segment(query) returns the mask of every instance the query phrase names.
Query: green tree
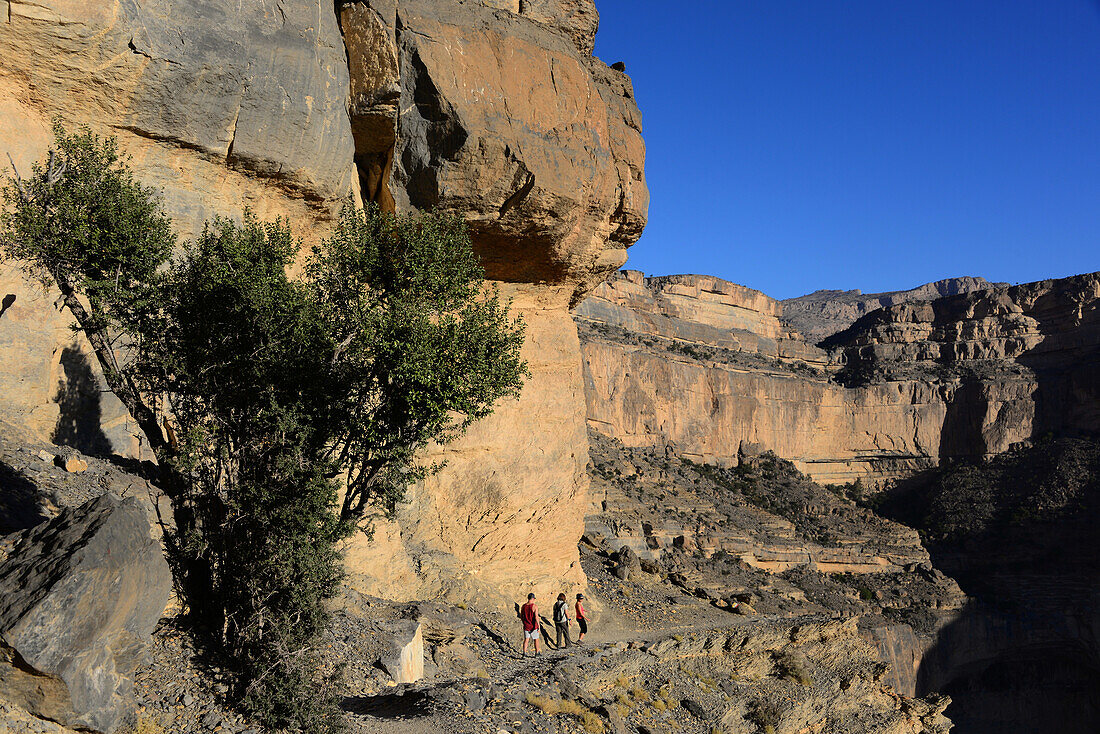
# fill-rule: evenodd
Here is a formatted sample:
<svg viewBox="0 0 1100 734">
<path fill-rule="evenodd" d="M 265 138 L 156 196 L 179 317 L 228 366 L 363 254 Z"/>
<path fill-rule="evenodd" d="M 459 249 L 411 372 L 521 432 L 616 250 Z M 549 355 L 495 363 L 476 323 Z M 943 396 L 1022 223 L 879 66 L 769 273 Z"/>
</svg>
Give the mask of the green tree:
<svg viewBox="0 0 1100 734">
<path fill-rule="evenodd" d="M 416 457 L 429 443 L 446 444 L 461 435 L 472 423 L 492 413 L 493 405 L 504 397 L 517 397 L 528 370 L 520 355 L 524 331 L 522 320 L 513 320 L 495 289 L 485 289 L 483 270 L 474 253 L 463 222 L 456 216 L 437 213 L 391 216 L 372 205 L 365 210 L 345 210 L 332 237 L 314 249 L 306 270 L 306 281 L 333 343 L 329 360 L 332 392 L 325 422 L 332 432 L 333 459 L 348 472 L 341 514 L 346 521 L 361 522 L 372 509 L 392 515 L 408 487 L 441 467 L 417 463 Z"/>
<path fill-rule="evenodd" d="M 185 480 L 174 502 L 190 522 L 175 538 L 181 569 L 199 569 L 208 588 L 200 601 L 196 582 L 192 598 L 208 627 L 221 631 L 220 645 L 243 673 L 237 691 L 247 708 L 271 726 L 294 725 L 306 731 L 328 731 L 336 724 L 331 682 L 320 677 L 320 641 L 327 619 L 323 601 L 336 593 L 343 573 L 338 545 L 351 528 L 339 520 L 337 467 L 326 459 L 328 438 L 323 420 L 329 382 L 316 365 L 330 343 L 304 284 L 289 280 L 286 274 L 300 246 L 284 222 L 261 223 L 247 212 L 242 225 L 219 217 L 175 259 L 164 278 L 162 333 L 144 364 L 156 371 L 143 379 L 158 386 L 173 420 L 180 428 L 174 461 Z"/>
<path fill-rule="evenodd" d="M 28 270 L 61 290 L 66 305 L 92 344 L 108 384 L 137 420 L 159 462 L 161 483 L 172 502 L 174 527 L 165 528 L 166 545 L 181 597 L 238 674 L 235 694 L 266 726 L 328 732 L 338 725 L 328 683 L 319 674 L 318 640 L 327 620 L 323 602 L 337 591 L 341 575 L 339 543 L 356 524 L 368 528 L 372 512 L 393 513 L 409 485 L 439 468 L 416 460 L 424 446 L 452 441 L 503 397 L 517 395 L 527 370 L 519 355 L 524 327 L 486 284 L 460 219 L 433 213 L 395 217 L 373 209 L 344 212 L 333 236 L 313 250 L 301 281 L 286 277 L 300 248 L 285 222 L 263 223 L 247 212 L 242 223 L 215 218 L 195 241 L 179 249 L 153 192 L 137 183 L 111 138 L 102 141 L 86 129 L 71 136 L 58 126 L 47 164 L 35 166 L 26 181 L 17 175 L 6 185 L 0 244 L 5 254 L 26 261 Z"/>
<path fill-rule="evenodd" d="M 46 164 L 35 163 L 27 180 L 16 172 L 3 189 L 4 209 L 0 240 L 5 255 L 22 261 L 27 272 L 49 286 L 57 286 L 64 303 L 91 344 L 108 383 L 146 435 L 158 460 L 167 458 L 168 446 L 158 424 L 155 396 L 138 379 L 131 362 L 142 355 L 141 335 L 150 331 L 150 321 L 156 318 L 162 268 L 176 243 L 169 218 L 162 212 L 154 191 L 139 184 L 119 154 L 114 138 L 102 140 L 86 129 L 70 135 L 56 122 L 53 129 L 55 140 Z"/>
</svg>

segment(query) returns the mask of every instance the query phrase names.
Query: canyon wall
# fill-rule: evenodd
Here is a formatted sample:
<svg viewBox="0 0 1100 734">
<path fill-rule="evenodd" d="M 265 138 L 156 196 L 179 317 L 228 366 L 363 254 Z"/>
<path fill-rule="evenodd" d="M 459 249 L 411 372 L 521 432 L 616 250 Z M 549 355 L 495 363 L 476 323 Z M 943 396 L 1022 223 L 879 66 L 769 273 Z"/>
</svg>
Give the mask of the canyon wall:
<svg viewBox="0 0 1100 734">
<path fill-rule="evenodd" d="M 486 270 L 528 325 L 525 355 L 533 374 L 521 395 L 442 452 L 449 468 L 413 490 L 395 523 L 380 523 L 374 543 L 355 541 L 348 552 L 351 583 L 362 589 L 405 599 L 437 592 L 501 601 L 534 585 L 584 587 L 575 542 L 582 532 L 587 458 L 579 346 L 569 309 L 598 280 L 617 269 L 644 226 L 648 199 L 643 173 L 644 147 L 630 79 L 591 56 L 598 17 L 591 0 L 474 3 L 373 0 L 330 5 L 246 0 L 71 2 L 1 2 L 0 147 L 22 172 L 46 153 L 52 119 L 115 136 L 141 181 L 158 189 L 183 238 L 215 214 L 238 217 L 247 205 L 262 217 L 284 216 L 307 244 L 324 237 L 342 204 L 372 201 L 389 210 L 439 208 L 465 217 Z M 56 310 L 54 293 L 23 278 L 15 262 L 0 263 L 0 411 L 34 435 L 66 440 L 87 451 L 144 456 L 138 433 L 117 401 L 103 391 L 86 345 L 68 330 L 69 316 Z"/>
<path fill-rule="evenodd" d="M 929 302 L 909 302 L 873 312 L 815 347 L 783 320 L 783 304 L 760 293 L 707 276 L 649 278 L 628 270 L 600 287 L 576 310 L 582 338 L 589 426 L 630 446 L 675 445 L 679 454 L 717 463 L 736 463 L 739 456 L 771 449 L 819 481 L 833 483 L 901 477 L 934 465 L 944 458 L 990 456 L 1043 431 L 1100 429 L 1100 397 L 1094 377 L 1100 349 L 1097 309 L 1100 275 L 1095 274 L 1019 286 L 967 292 Z"/>
<path fill-rule="evenodd" d="M 782 301 L 784 321 L 800 332 L 807 340 L 816 343 L 822 339 L 846 328 L 866 314 L 879 309 L 910 302 L 933 300 L 937 298 L 999 287 L 1006 287 L 1008 283 L 991 283 L 980 277 L 962 277 L 946 279 L 926 284 L 908 290 L 866 294 L 857 289 L 848 291 L 830 290 L 819 290 L 812 293 Z"/>
</svg>

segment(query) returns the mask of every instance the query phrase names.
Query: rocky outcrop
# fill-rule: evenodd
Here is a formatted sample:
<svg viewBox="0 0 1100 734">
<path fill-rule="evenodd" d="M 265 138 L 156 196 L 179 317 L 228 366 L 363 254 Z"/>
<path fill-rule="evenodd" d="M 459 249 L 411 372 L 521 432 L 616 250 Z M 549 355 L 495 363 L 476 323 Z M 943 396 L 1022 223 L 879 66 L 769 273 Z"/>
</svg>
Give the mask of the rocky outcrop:
<svg viewBox="0 0 1100 734">
<path fill-rule="evenodd" d="M 533 372 L 519 401 L 508 403 L 441 454 L 449 468 L 414 490 L 394 523 L 380 522 L 375 543 L 349 547 L 349 579 L 361 589 L 403 598 L 436 594 L 504 599 L 558 583 L 583 589 L 575 542 L 582 530 L 587 458 L 579 347 L 569 308 L 597 281 L 619 267 L 644 226 L 648 200 L 640 119 L 629 77 L 591 57 L 598 16 L 591 0 L 550 0 L 437 3 L 424 0 L 370 0 L 311 6 L 281 2 L 210 0 L 182 4 L 164 0 L 78 4 L 48 0 L 38 3 L 10 2 L 9 23 L 0 25 L 0 154 L 9 150 L 21 171 L 45 154 L 52 117 L 116 136 L 140 179 L 162 190 L 166 207 L 185 237 L 213 214 L 238 215 L 247 204 L 261 217 L 285 216 L 307 243 L 322 236 L 341 202 L 363 200 L 396 210 L 434 207 L 463 216 L 488 273 L 527 323 L 526 357 Z M 43 437 L 93 453 L 117 452 L 148 458 L 132 421 L 103 387 L 86 346 L 68 330 L 69 317 L 56 311 L 54 295 L 24 280 L 9 262 L 0 273 L 0 351 L 0 410 Z"/>
<path fill-rule="evenodd" d="M 577 591 L 585 586 L 574 545 L 583 528 L 587 451 L 578 340 L 568 309 L 595 280 L 619 267 L 644 225 L 648 196 L 642 173 L 644 150 L 630 79 L 590 56 L 597 17 L 589 0 L 485 4 L 369 1 L 341 3 L 339 13 L 351 67 L 351 120 L 364 198 L 401 210 L 435 207 L 462 215 L 487 272 L 528 325 L 524 354 L 532 373 L 519 400 L 501 404 L 493 416 L 473 427 L 467 437 L 437 453 L 449 469 L 415 488 L 394 523 L 380 523 L 375 544 L 349 547 L 349 577 L 360 590 L 402 598 L 433 595 L 504 600 L 524 597 L 532 587 L 546 593 L 562 584 Z"/>
<path fill-rule="evenodd" d="M 389 627 L 390 637 L 387 649 L 379 659 L 378 663 L 396 684 L 412 683 L 424 677 L 424 641 L 422 624 L 414 620 L 404 620 L 394 623 Z"/>
<path fill-rule="evenodd" d="M 829 574 L 897 573 L 930 560 L 915 531 L 879 517 L 797 475 L 793 468 L 772 457 L 748 458 L 737 473 L 701 464 L 661 451 L 628 448 L 593 431 L 591 451 L 593 466 L 593 502 L 586 526 L 587 537 L 605 537 L 614 549 L 625 547 L 642 557 L 660 561 L 676 551 L 710 557 L 717 555 L 735 558 L 746 566 L 778 574 L 800 566 Z"/>
<path fill-rule="evenodd" d="M 859 637 L 855 619 L 836 621 L 811 617 L 787 621 L 765 622 L 662 639 L 644 647 L 645 656 L 629 649 L 615 652 L 584 670 L 584 687 L 592 695 L 610 698 L 625 679 L 655 701 L 671 699 L 702 723 L 717 729 L 745 734 L 762 731 L 790 734 L 808 731 L 922 733 L 948 732 L 952 724 L 942 715 L 950 699 L 936 695 L 921 699 L 900 696 L 887 688 L 884 678 L 886 667 L 877 661 L 874 648 Z M 565 663 L 562 677 L 581 674 Z"/>
<path fill-rule="evenodd" d="M 523 3 L 517 8 L 496 9 L 472 3 L 366 0 L 342 3 L 340 14 L 352 67 L 352 118 L 357 154 L 366 197 L 400 209 L 437 207 L 461 213 L 469 223 L 472 238 L 491 279 L 510 282 L 573 282 L 577 299 L 591 283 L 620 267 L 644 225 L 649 196 L 642 175 L 644 149 L 630 79 L 590 56 L 597 15 L 590 0 Z"/>
<path fill-rule="evenodd" d="M 215 214 L 238 216 L 246 205 L 263 218 L 287 217 L 299 234 L 313 240 L 317 223 L 329 220 L 343 201 L 358 198 L 350 122 L 347 111 L 348 66 L 336 18 L 321 5 L 253 0 L 222 0 L 71 3 L 60 0 L 29 2 L 4 2 L 5 21 L 0 28 L 0 159 L 24 172 L 45 155 L 54 118 L 69 126 L 88 125 L 99 134 L 114 135 L 143 182 L 159 190 L 178 230 L 187 237 Z M 95 448 L 148 458 L 122 405 L 104 390 L 86 344 L 69 331 L 70 317 L 57 311 L 56 296 L 22 277 L 13 263 L 0 263 L 0 294 L 6 304 L 0 320 L 0 410 L 50 439 L 63 424 L 79 421 L 90 428 L 101 427 L 109 443 Z"/>
<path fill-rule="evenodd" d="M 140 661 L 150 635 L 167 602 L 171 581 L 168 566 L 156 541 L 152 539 L 145 513 L 136 499 L 120 500 L 109 493 L 24 532 L 0 570 L 0 696 L 47 720 L 82 729 L 112 733 L 132 714 L 132 672 Z"/>
<path fill-rule="evenodd" d="M 576 311 L 582 337 L 589 427 L 631 446 L 658 446 L 672 442 L 679 454 L 703 462 L 736 463 L 740 453 L 771 449 L 819 481 L 832 483 L 905 474 L 933 462 L 939 435 L 935 428 L 946 412 L 939 387 L 920 382 L 877 384 L 854 390 L 839 385 L 830 377 L 839 368 L 825 351 L 808 344 L 781 322 L 782 304 L 758 292 L 703 275 L 651 279 L 629 270 L 598 288 Z"/>
<path fill-rule="evenodd" d="M 908 303 L 873 312 L 822 343 L 829 351 L 808 345 L 782 323 L 782 305 L 760 294 L 707 277 L 682 275 L 676 283 L 628 272 L 597 289 L 576 313 L 583 337 L 589 426 L 630 446 L 676 445 L 678 453 L 708 461 L 735 463 L 740 452 L 771 449 L 823 483 L 905 476 L 947 458 L 990 456 L 1044 431 L 1092 431 L 1100 427 L 1100 395 L 1094 378 L 1100 347 L 1097 292 L 1100 276 L 1093 274 L 1002 289 L 972 292 L 928 302 Z"/>
<path fill-rule="evenodd" d="M 980 277 L 958 277 L 928 283 L 909 290 L 867 294 L 858 289 L 849 291 L 819 290 L 803 296 L 782 300 L 784 321 L 800 332 L 808 341 L 815 343 L 828 336 L 844 329 L 866 314 L 879 309 L 908 302 L 929 301 L 942 297 L 975 291 L 1007 286 L 1007 283 L 991 283 Z"/>
<path fill-rule="evenodd" d="M 899 305 L 870 314 L 822 344 L 836 352 L 844 367 L 840 377 L 853 384 L 919 379 L 953 387 L 940 435 L 940 457 L 986 457 L 1003 452 L 1013 444 L 1046 433 L 1089 433 L 1100 430 L 1100 387 L 1095 378 L 1100 361 L 1100 272 L 988 291 L 977 291 L 928 303 Z"/>
</svg>

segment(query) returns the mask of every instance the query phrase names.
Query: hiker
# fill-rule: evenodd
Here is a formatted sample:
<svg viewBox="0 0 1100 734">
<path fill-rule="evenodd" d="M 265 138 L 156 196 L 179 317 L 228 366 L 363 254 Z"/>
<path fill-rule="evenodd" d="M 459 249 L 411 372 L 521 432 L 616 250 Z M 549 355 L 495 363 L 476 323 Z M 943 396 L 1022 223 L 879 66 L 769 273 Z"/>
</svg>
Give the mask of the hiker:
<svg viewBox="0 0 1100 734">
<path fill-rule="evenodd" d="M 579 629 L 579 635 L 577 639 L 577 643 L 583 643 L 585 634 L 587 633 L 587 620 L 585 610 L 582 602 L 585 598 L 583 594 L 579 593 L 576 595 L 575 610 L 575 616 Z"/>
<path fill-rule="evenodd" d="M 570 619 L 568 612 L 566 597 L 564 593 L 559 593 L 557 600 L 553 608 L 553 617 L 556 629 L 556 645 L 559 649 L 563 647 L 563 639 L 565 648 L 573 645 L 570 639 L 569 624 Z"/>
<path fill-rule="evenodd" d="M 540 627 L 537 608 L 535 602 L 535 593 L 529 593 L 526 602 L 521 609 L 519 615 L 523 625 L 524 635 L 522 647 L 522 655 L 526 657 L 528 642 L 533 639 L 534 645 L 534 654 L 536 657 L 539 653 L 539 645 Z"/>
</svg>

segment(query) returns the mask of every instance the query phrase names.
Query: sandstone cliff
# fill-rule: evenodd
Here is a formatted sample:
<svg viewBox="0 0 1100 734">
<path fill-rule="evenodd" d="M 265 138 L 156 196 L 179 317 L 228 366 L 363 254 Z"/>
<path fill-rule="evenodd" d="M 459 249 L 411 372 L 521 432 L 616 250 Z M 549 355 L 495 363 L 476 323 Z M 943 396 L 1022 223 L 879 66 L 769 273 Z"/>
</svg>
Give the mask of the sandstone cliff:
<svg viewBox="0 0 1100 734">
<path fill-rule="evenodd" d="M 525 354 L 533 373 L 522 395 L 446 450 L 449 470 L 414 490 L 397 523 L 381 526 L 376 544 L 349 548 L 350 579 L 362 588 L 404 598 L 433 593 L 501 598 L 555 580 L 583 588 L 575 541 L 582 531 L 587 459 L 579 346 L 568 308 L 598 279 L 620 267 L 645 223 L 648 196 L 643 175 L 644 148 L 630 79 L 591 56 L 598 16 L 591 0 L 500 1 L 480 3 L 376 0 L 322 4 L 225 0 L 80 3 L 10 1 L 0 30 L 0 147 L 22 171 L 45 153 L 52 118 L 116 136 L 142 181 L 162 189 L 166 206 L 184 237 L 215 213 L 236 216 L 248 205 L 261 217 L 284 216 L 307 242 L 322 237 L 342 202 L 366 200 L 397 209 L 436 207 L 464 215 L 490 278 L 500 282 L 529 327 Z M 85 345 L 68 331 L 69 317 L 56 311 L 54 295 L 20 278 L 15 263 L 1 263 L 0 410 L 40 436 L 77 444 L 84 450 L 143 456 L 139 439 L 120 404 L 103 394 Z"/>
<path fill-rule="evenodd" d="M 782 322 L 783 305 L 757 292 L 707 277 L 651 278 L 628 272 L 599 287 L 576 313 L 584 340 L 585 382 L 590 427 L 634 447 L 674 444 L 682 455 L 733 464 L 740 453 L 771 449 L 820 481 L 836 482 L 904 476 L 950 457 L 982 457 L 1002 452 L 1012 444 L 1047 430 L 1096 430 L 1100 425 L 1096 380 L 1100 335 L 1097 328 L 1099 274 L 961 294 L 932 301 L 908 303 L 873 312 L 823 343 L 829 351 L 809 345 Z"/>
</svg>

